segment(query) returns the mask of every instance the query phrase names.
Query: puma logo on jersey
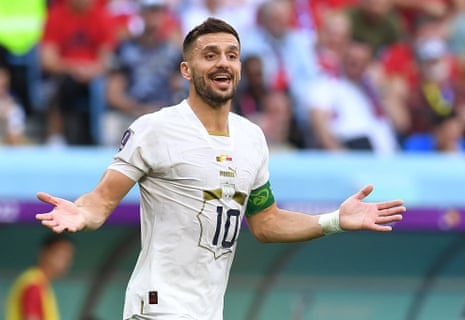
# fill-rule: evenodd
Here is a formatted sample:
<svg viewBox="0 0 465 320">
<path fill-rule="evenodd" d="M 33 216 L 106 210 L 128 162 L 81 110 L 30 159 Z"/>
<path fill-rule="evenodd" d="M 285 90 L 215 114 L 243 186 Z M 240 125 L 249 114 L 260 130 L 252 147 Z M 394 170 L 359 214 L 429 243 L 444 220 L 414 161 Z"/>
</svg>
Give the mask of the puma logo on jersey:
<svg viewBox="0 0 465 320">
<path fill-rule="evenodd" d="M 235 169 L 230 167 L 228 167 L 227 170 L 220 170 L 220 176 L 224 177 L 228 177 L 232 178 L 236 177 L 237 173 Z"/>
</svg>

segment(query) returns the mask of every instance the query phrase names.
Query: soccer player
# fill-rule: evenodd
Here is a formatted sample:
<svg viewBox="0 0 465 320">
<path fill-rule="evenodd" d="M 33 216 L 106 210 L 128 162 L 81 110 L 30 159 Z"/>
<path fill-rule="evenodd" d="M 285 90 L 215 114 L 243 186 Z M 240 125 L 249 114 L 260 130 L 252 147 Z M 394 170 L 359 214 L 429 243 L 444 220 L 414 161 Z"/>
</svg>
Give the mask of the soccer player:
<svg viewBox="0 0 465 320">
<path fill-rule="evenodd" d="M 38 199 L 55 206 L 50 212 L 37 214 L 37 218 L 45 226 L 57 232 L 99 228 L 135 183 L 139 185 L 141 197 L 141 252 L 127 287 L 123 319 L 193 319 L 214 320 L 223 319 L 223 301 L 242 219 L 245 215 L 252 234 L 261 242 L 289 242 L 309 240 L 344 230 L 360 230 L 391 231 L 390 223 L 401 220 L 405 208 L 401 199 L 370 204 L 362 201 L 373 189 L 368 185 L 346 200 L 336 212 L 318 215 L 312 215 L 280 209 L 275 202 L 269 180 L 267 143 L 261 130 L 248 120 L 230 112 L 231 100 L 239 82 L 241 69 L 239 35 L 230 25 L 221 20 L 209 18 L 186 35 L 183 44 L 183 61 L 180 65 L 180 71 L 190 84 L 188 97 L 182 103 L 139 117 L 124 134 L 121 147 L 94 190 L 71 202 L 39 191 Z"/>
</svg>

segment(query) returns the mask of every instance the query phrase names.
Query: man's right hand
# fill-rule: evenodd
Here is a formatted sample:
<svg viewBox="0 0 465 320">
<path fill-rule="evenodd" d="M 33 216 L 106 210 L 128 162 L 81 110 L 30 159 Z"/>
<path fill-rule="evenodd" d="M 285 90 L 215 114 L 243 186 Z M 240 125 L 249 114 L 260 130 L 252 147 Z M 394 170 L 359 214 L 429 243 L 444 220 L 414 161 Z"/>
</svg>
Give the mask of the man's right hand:
<svg viewBox="0 0 465 320">
<path fill-rule="evenodd" d="M 64 231 L 76 232 L 85 228 L 85 222 L 84 215 L 76 205 L 72 202 L 61 198 L 55 197 L 43 192 L 39 192 L 36 197 L 41 201 L 51 205 L 54 207 L 50 212 L 36 214 L 36 219 L 41 221 L 42 225 L 46 226 L 56 233 L 60 233 Z"/>
</svg>

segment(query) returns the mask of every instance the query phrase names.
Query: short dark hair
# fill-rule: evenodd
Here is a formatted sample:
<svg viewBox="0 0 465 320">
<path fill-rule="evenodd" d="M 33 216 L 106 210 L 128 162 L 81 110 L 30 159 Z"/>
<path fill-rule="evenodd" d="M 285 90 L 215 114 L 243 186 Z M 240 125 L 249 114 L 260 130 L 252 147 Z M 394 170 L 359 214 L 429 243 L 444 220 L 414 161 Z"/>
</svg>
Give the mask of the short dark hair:
<svg viewBox="0 0 465 320">
<path fill-rule="evenodd" d="M 74 242 L 72 238 L 66 234 L 62 233 L 56 234 L 58 233 L 49 233 L 43 237 L 40 248 L 43 250 L 47 249 L 51 247 L 57 243 L 63 242 L 67 242 L 73 244 L 74 244 Z"/>
<path fill-rule="evenodd" d="M 430 119 L 431 123 L 434 127 L 438 127 L 439 126 L 443 123 L 451 119 L 453 119 L 457 117 L 457 111 L 453 109 L 449 109 L 451 110 L 446 110 L 442 113 L 438 111 L 431 111 L 430 114 Z"/>
<path fill-rule="evenodd" d="M 240 46 L 240 39 L 238 34 L 236 30 L 231 25 L 224 21 L 220 19 L 210 17 L 202 23 L 191 30 L 185 37 L 183 43 L 183 55 L 185 60 L 187 52 L 188 53 L 196 39 L 202 35 L 214 33 L 227 33 L 233 35 L 237 40 Z"/>
</svg>

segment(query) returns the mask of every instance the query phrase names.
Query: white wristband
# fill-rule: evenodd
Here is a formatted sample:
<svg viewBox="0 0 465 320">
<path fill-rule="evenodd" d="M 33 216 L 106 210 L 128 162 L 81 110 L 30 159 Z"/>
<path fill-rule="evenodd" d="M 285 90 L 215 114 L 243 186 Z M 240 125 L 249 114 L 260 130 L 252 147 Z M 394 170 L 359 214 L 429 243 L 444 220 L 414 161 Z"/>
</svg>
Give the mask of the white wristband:
<svg viewBox="0 0 465 320">
<path fill-rule="evenodd" d="M 330 213 L 322 214 L 320 216 L 318 222 L 322 228 L 324 235 L 331 235 L 329 234 L 339 233 L 345 231 L 340 227 L 339 220 L 339 210 L 337 210 Z"/>
</svg>

